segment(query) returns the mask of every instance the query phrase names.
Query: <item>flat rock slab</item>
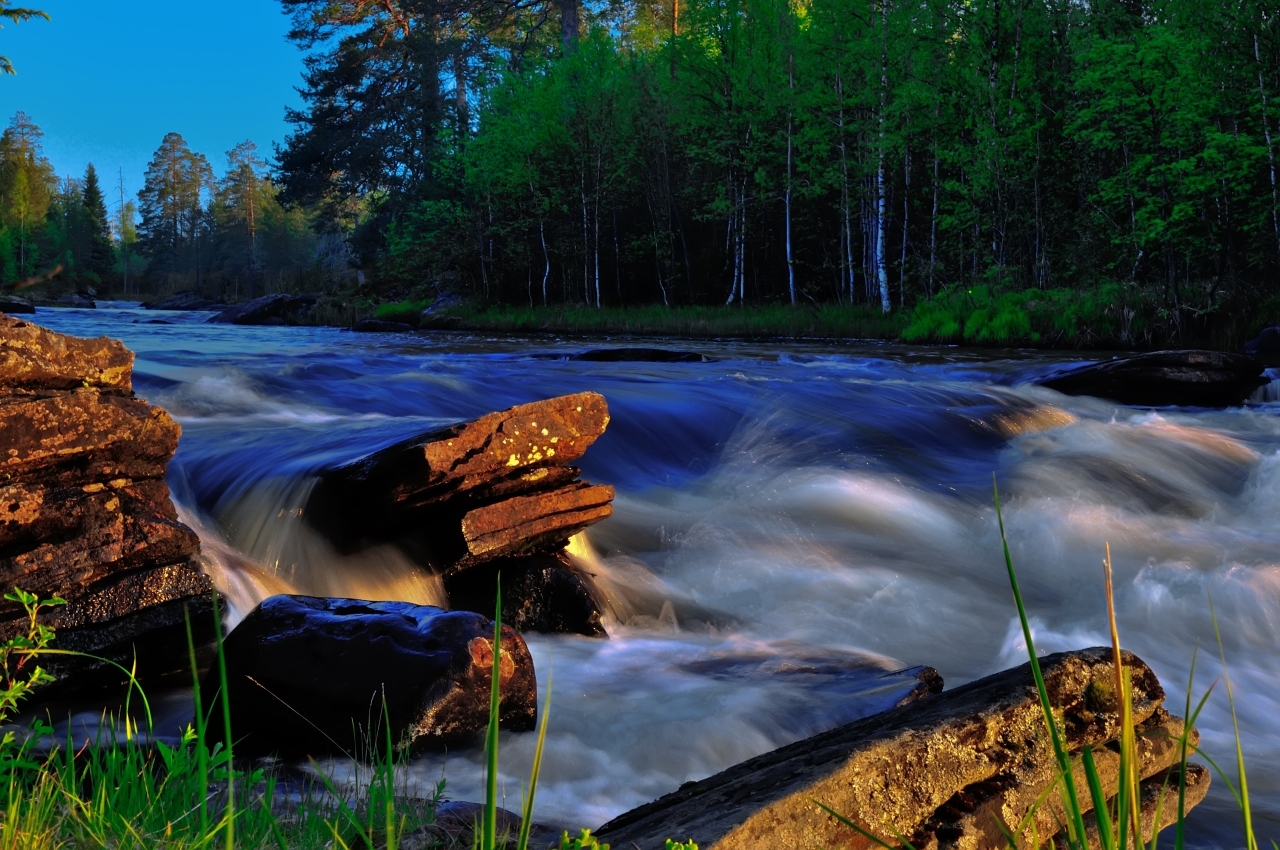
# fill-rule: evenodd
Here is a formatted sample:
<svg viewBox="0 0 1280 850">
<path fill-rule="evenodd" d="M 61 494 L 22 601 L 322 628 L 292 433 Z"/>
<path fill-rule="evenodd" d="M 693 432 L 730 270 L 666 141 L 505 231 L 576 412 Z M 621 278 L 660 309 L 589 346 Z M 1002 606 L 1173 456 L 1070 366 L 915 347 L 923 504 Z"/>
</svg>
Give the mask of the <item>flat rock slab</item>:
<svg viewBox="0 0 1280 850">
<path fill-rule="evenodd" d="M 833 819 L 813 802 L 820 801 L 886 841 L 903 835 L 917 848 L 1006 848 L 1002 825 L 1018 825 L 1054 780 L 1056 765 L 1028 664 L 923 700 L 864 719 L 762 755 L 618 817 L 598 830 L 599 837 L 616 847 L 663 848 L 666 838 L 693 839 L 705 850 L 736 848 L 870 848 L 874 843 Z M 1048 656 L 1040 662 L 1069 750 L 1096 747 L 1110 794 L 1115 792 L 1115 772 L 1101 747 L 1119 735 L 1119 718 L 1114 701 L 1115 672 L 1109 647 Z M 1168 735 L 1181 733 L 1181 722 L 1161 710 L 1164 694 L 1155 676 L 1140 659 L 1126 652 L 1123 665 L 1132 671 L 1135 719 L 1142 734 L 1140 775 L 1147 778 L 1169 769 L 1177 758 Z M 1041 839 L 1056 833 L 1061 814 L 1052 802 L 1036 809 L 1033 819 Z"/>
<path fill-rule="evenodd" d="M 1262 363 L 1246 355 L 1211 351 L 1184 350 L 1156 352 L 1115 359 L 1066 370 L 1039 381 L 1041 385 L 1069 395 L 1093 396 L 1135 406 L 1186 406 L 1218 408 L 1242 405 L 1255 390 L 1267 383 Z"/>
<path fill-rule="evenodd" d="M 394 744 L 411 752 L 469 739 L 487 727 L 493 657 L 494 621 L 479 614 L 404 603 L 283 595 L 266 598 L 230 634 L 224 642 L 234 743 L 238 754 L 297 756 L 341 753 L 363 759 L 384 746 L 383 701 Z M 517 732 L 533 729 L 536 711 L 536 682 L 532 660 L 523 639 L 508 626 L 502 628 L 500 726 Z M 218 693 L 218 668 L 213 667 L 201 688 L 204 695 Z M 221 741 L 220 723 L 210 724 L 210 736 Z M 220 717 L 221 707 L 214 705 L 212 717 Z"/>
</svg>

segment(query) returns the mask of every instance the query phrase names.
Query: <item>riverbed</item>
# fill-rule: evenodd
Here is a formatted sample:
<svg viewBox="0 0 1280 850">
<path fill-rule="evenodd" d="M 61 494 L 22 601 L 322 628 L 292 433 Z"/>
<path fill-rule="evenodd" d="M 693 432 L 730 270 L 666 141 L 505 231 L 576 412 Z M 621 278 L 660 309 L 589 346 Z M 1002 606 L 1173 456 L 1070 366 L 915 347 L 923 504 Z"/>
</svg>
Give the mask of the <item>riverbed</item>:
<svg viewBox="0 0 1280 850">
<path fill-rule="evenodd" d="M 266 594 L 289 592 L 440 603 L 440 584 L 392 547 L 340 556 L 298 517 L 317 467 L 354 458 L 414 434 L 523 402 L 590 389 L 607 397 L 613 421 L 581 463 L 585 479 L 617 487 L 614 516 L 573 541 L 573 555 L 597 576 L 608 601 L 608 640 L 528 635 L 550 724 L 535 816 L 565 826 L 589 826 L 751 756 L 888 707 L 878 674 L 914 665 L 934 666 L 951 687 L 1026 660 L 1000 550 L 992 492 L 993 475 L 999 484 L 1011 549 L 1042 653 L 1109 643 L 1102 566 L 1105 543 L 1112 549 L 1121 640 L 1155 669 L 1180 715 L 1195 657 L 1194 699 L 1218 682 L 1199 722 L 1205 750 L 1223 767 L 1234 764 L 1232 726 L 1210 604 L 1216 612 L 1239 716 L 1259 838 L 1280 837 L 1280 468 L 1280 395 L 1265 386 L 1246 407 L 1224 411 L 1136 409 L 1034 387 L 1032 379 L 1086 355 L 839 343 L 489 337 L 470 333 L 362 334 L 336 329 L 206 325 L 209 314 L 149 311 L 111 301 L 95 310 L 39 310 L 34 321 L 67 334 L 117 337 L 136 353 L 134 389 L 180 421 L 184 433 L 168 479 L 183 516 L 200 533 L 216 583 L 229 595 L 233 623 Z M 450 798 L 483 799 L 479 752 L 423 755 L 408 770 L 424 794 L 444 776 Z M 1239 814 L 1217 776 L 1209 798 L 1191 818 L 1194 847 L 1240 846 Z M 571 359 L 587 349 L 636 345 L 700 352 L 706 362 L 593 362 Z M 502 737 L 503 788 L 514 810 L 533 755 L 532 734 Z"/>
</svg>

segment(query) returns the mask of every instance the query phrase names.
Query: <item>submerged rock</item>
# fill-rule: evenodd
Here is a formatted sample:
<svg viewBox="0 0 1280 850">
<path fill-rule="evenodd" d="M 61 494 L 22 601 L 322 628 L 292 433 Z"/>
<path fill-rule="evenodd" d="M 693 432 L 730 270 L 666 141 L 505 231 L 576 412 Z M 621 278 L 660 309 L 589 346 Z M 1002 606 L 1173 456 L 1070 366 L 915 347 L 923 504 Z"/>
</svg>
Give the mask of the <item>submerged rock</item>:
<svg viewBox="0 0 1280 850">
<path fill-rule="evenodd" d="M 242 325 L 293 325 L 300 324 L 319 298 L 314 295 L 271 294 L 228 308 L 207 320 L 211 323 L 224 323 Z"/>
<path fill-rule="evenodd" d="M 366 333 L 410 333 L 416 329 L 408 323 L 381 320 L 370 318 L 360 319 L 351 329 L 355 332 Z"/>
<path fill-rule="evenodd" d="M 696 841 L 703 850 L 825 847 L 870 848 L 878 845 L 838 822 L 813 803 L 818 800 L 886 842 L 902 836 L 916 848 L 1002 849 L 1009 846 L 1004 830 L 1028 820 L 1042 841 L 1057 832 L 1064 818 L 1060 802 L 1050 791 L 1056 780 L 1056 763 L 1029 664 L 849 724 L 749 760 L 617 817 L 597 831 L 600 839 L 613 845 L 658 850 L 671 835 Z M 1111 648 L 1095 648 L 1045 657 L 1040 660 L 1052 704 L 1061 708 L 1061 731 L 1072 754 L 1091 746 L 1105 795 L 1116 794 L 1120 757 L 1109 745 L 1121 733 Z M 1135 655 L 1124 653 L 1124 666 L 1132 671 L 1134 717 L 1138 727 L 1139 776 L 1145 781 L 1143 806 L 1150 830 L 1162 782 L 1178 762 L 1183 722 L 1162 709 L 1164 693 L 1153 672 Z M 1195 806 L 1208 790 L 1208 772 L 1189 765 L 1187 806 Z M 1176 815 L 1176 801 L 1163 809 L 1164 819 Z M 1017 846 L 1030 846 L 1030 827 Z"/>
<path fill-rule="evenodd" d="M 1041 385 L 1069 395 L 1088 395 L 1136 406 L 1189 406 L 1217 408 L 1242 405 L 1256 389 L 1269 381 L 1263 375 L 1263 365 L 1252 357 L 1224 352 L 1185 350 L 1153 352 L 1069 369 L 1039 381 Z"/>
<path fill-rule="evenodd" d="M 614 348 L 593 349 L 570 355 L 569 360 L 596 362 L 647 362 L 670 363 L 701 362 L 714 362 L 712 358 L 697 352 L 641 347 L 622 347 Z"/>
<path fill-rule="evenodd" d="M 393 743 L 412 752 L 469 738 L 487 727 L 493 654 L 494 622 L 483 615 L 400 602 L 383 602 L 285 595 L 266 598 L 231 633 L 224 642 L 233 738 L 237 753 L 295 756 L 342 752 L 360 759 L 385 746 L 384 704 Z M 532 660 L 522 638 L 508 626 L 502 627 L 500 726 L 516 732 L 533 729 L 536 712 L 536 683 Z M 207 676 L 201 692 L 212 695 L 219 690 L 216 664 Z M 210 725 L 212 739 L 221 740 L 220 724 Z M 215 704 L 212 717 L 220 717 L 221 708 Z"/>
<path fill-rule="evenodd" d="M 72 338 L 8 316 L 0 316 L 0 469 L 5 475 L 0 495 L 0 591 L 18 587 L 42 597 L 61 596 L 69 604 L 47 610 L 41 621 L 59 631 L 55 647 L 101 656 L 131 666 L 136 655 L 141 679 L 186 666 L 184 607 L 191 610 L 195 640 L 202 645 L 212 638 L 211 585 L 196 561 L 200 544 L 195 534 L 179 522 L 163 478 L 181 429 L 164 411 L 134 396 L 131 383 L 133 356 L 118 340 Z M 50 696 L 121 680 L 122 674 L 103 662 L 82 657 L 50 656 L 44 666 L 63 680 L 40 692 Z M 22 607 L 7 601 L 0 603 L 0 639 L 24 632 L 27 625 Z"/>
<path fill-rule="evenodd" d="M 145 304 L 144 308 L 150 310 L 191 311 L 224 310 L 229 306 L 224 303 L 207 297 L 201 292 L 197 290 L 187 290 L 178 292 L 162 300 Z"/>
</svg>

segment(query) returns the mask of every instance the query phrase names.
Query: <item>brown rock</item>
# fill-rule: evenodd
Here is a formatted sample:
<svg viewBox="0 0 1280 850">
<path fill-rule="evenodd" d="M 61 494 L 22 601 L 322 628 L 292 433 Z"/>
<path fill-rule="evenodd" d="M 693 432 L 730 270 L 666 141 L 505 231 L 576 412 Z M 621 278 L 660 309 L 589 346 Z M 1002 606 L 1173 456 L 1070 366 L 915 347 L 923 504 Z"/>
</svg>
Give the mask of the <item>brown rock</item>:
<svg viewBox="0 0 1280 850">
<path fill-rule="evenodd" d="M 752 759 L 614 819 L 599 830 L 600 840 L 641 850 L 663 847 L 665 837 L 691 838 L 706 850 L 734 848 L 870 847 L 874 844 L 829 816 L 813 803 L 819 800 L 875 835 L 893 841 L 895 835 L 909 837 L 915 847 L 1000 848 L 1008 846 L 998 824 L 1016 827 L 1054 778 L 1056 765 L 1028 664 L 839 728 Z M 1110 648 L 1096 648 L 1046 657 L 1041 662 L 1052 704 L 1059 710 L 1068 749 L 1099 748 L 1119 735 L 1119 716 L 1105 700 L 1115 676 Z M 1159 710 L 1164 694 L 1154 674 L 1140 659 L 1126 652 L 1124 664 L 1132 670 L 1135 719 L 1146 733 L 1141 748 L 1144 772 L 1165 770 L 1174 756 L 1162 735 L 1181 728 L 1180 722 Z M 1057 827 L 1046 822 L 1040 835 L 1047 838 Z"/>
<path fill-rule="evenodd" d="M 59 596 L 69 604 L 44 610 L 40 619 L 58 631 L 55 647 L 101 656 L 136 669 L 141 677 L 186 666 L 187 650 L 185 611 L 191 610 L 194 639 L 201 645 L 212 637 L 212 586 L 195 559 L 200 549 L 197 536 L 178 521 L 163 475 L 179 441 L 180 427 L 163 411 L 133 396 L 131 386 L 132 355 L 119 341 L 70 337 L 0 314 L 0 593 L 18 586 L 44 599 Z M 45 667 L 64 679 L 50 694 L 121 680 L 121 674 L 108 664 L 83 657 L 49 656 Z M 26 629 L 25 612 L 13 602 L 0 602 L 0 640 Z"/>
<path fill-rule="evenodd" d="M 593 486 L 580 482 L 549 492 L 511 498 L 472 510 L 463 517 L 461 527 L 468 553 L 456 564 L 457 569 L 494 558 L 522 554 L 546 548 L 560 548 L 575 533 L 611 515 L 614 488 L 606 485 Z"/>
<path fill-rule="evenodd" d="M 136 398 L 110 395 L 84 389 L 74 392 L 0 405 L 0 478 L 5 483 L 52 479 L 68 484 L 81 486 L 122 478 L 161 478 L 176 448 L 181 429 L 164 411 Z"/>
<path fill-rule="evenodd" d="M 347 465 L 322 472 L 304 513 L 313 525 L 345 551 L 390 539 L 444 514 L 457 514 L 449 522 L 457 522 L 463 514 L 507 497 L 551 490 L 574 481 L 578 472 L 565 466 L 580 457 L 604 431 L 610 418 L 602 395 L 582 393 L 523 405 L 403 441 Z M 468 553 L 465 545 L 456 553 L 435 552 L 437 560 Z"/>
<path fill-rule="evenodd" d="M 85 339 L 63 335 L 8 315 L 0 315 L 0 393 L 7 394 L 88 388 L 131 393 L 131 372 L 134 356 L 121 342 L 104 337 Z"/>
</svg>

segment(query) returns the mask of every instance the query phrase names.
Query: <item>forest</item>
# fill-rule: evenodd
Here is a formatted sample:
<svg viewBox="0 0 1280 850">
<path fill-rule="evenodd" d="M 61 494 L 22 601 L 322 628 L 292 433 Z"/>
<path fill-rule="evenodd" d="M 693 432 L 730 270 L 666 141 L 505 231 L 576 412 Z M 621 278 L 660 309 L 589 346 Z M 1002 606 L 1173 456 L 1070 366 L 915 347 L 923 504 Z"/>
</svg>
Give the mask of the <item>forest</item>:
<svg viewBox="0 0 1280 850">
<path fill-rule="evenodd" d="M 909 308 L 919 335 L 955 336 L 946 303 L 997 312 L 1006 301 L 1059 315 L 1104 304 L 1119 326 L 1159 323 L 1168 335 L 1277 311 L 1280 221 L 1276 176 L 1280 35 L 1268 3 L 1197 0 L 723 0 L 281 0 L 303 61 L 302 108 L 287 113 L 294 132 L 266 158 L 248 142 L 229 153 L 223 179 L 175 133 L 165 137 L 136 201 L 118 199 L 116 221 L 106 221 L 96 175 L 59 179 L 41 165 L 30 118 L 15 117 L 0 148 L 0 278 L 10 282 L 62 261 L 74 278 L 106 280 L 122 291 L 161 292 L 194 285 L 233 298 L 277 289 L 358 286 L 374 301 L 454 290 L 485 304 L 632 306 L 851 304 L 887 314 Z"/>
</svg>

